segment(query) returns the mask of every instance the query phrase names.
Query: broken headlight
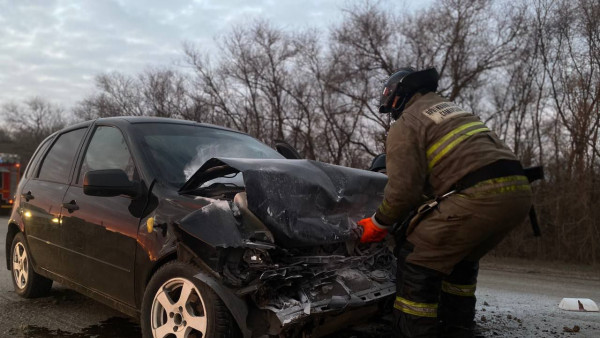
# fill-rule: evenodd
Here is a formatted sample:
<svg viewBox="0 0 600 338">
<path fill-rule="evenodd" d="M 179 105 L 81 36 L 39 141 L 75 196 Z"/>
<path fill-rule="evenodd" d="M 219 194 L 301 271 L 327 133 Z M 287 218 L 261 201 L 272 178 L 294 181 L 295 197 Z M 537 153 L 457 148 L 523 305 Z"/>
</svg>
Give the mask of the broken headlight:
<svg viewBox="0 0 600 338">
<path fill-rule="evenodd" d="M 243 260 L 250 266 L 253 267 L 268 264 L 270 264 L 271 260 L 269 255 L 267 251 L 258 249 L 246 249 L 243 256 Z"/>
</svg>

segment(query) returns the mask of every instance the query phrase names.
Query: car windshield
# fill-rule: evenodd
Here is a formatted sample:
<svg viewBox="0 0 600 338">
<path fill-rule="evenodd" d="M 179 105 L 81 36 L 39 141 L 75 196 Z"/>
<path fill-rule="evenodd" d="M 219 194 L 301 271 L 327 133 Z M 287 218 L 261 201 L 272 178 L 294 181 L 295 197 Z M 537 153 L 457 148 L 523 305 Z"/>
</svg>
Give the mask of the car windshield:
<svg viewBox="0 0 600 338">
<path fill-rule="evenodd" d="M 170 123 L 143 123 L 134 125 L 143 140 L 143 145 L 158 172 L 161 179 L 177 187 L 181 187 L 206 161 L 214 157 L 246 158 L 263 159 L 279 159 L 284 158 L 278 152 L 248 135 L 226 130 L 202 126 Z M 239 186 L 244 185 L 240 174 L 207 182 L 209 184 L 217 182 L 234 184 Z"/>
</svg>

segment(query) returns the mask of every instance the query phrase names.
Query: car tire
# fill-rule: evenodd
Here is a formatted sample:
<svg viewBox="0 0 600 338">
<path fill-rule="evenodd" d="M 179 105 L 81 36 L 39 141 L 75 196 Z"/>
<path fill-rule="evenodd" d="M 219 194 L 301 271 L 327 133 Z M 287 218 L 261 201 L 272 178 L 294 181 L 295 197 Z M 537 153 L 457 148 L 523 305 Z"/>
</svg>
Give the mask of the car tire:
<svg viewBox="0 0 600 338">
<path fill-rule="evenodd" d="M 10 256 L 12 280 L 15 292 L 22 297 L 27 298 L 34 298 L 44 296 L 48 294 L 52 286 L 53 281 L 36 273 L 31 263 L 31 255 L 25 241 L 24 233 L 18 232 L 13 239 L 11 246 Z"/>
<path fill-rule="evenodd" d="M 239 330 L 226 306 L 212 289 L 194 277 L 200 270 L 192 265 L 177 261 L 173 261 L 162 266 L 152 277 L 146 288 L 142 303 L 141 320 L 142 334 L 144 338 L 184 337 L 225 338 L 232 338 L 240 336 Z M 184 292 L 186 300 L 182 299 L 183 290 L 187 290 Z"/>
</svg>

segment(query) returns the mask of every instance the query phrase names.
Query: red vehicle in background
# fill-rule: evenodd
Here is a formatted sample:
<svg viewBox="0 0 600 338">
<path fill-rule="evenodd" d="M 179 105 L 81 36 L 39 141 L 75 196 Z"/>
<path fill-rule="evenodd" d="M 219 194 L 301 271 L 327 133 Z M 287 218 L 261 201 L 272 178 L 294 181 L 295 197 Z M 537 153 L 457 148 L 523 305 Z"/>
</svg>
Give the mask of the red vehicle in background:
<svg viewBox="0 0 600 338">
<path fill-rule="evenodd" d="M 12 208 L 18 183 L 20 178 L 20 160 L 17 154 L 0 153 L 0 209 L 8 209 Z"/>
</svg>

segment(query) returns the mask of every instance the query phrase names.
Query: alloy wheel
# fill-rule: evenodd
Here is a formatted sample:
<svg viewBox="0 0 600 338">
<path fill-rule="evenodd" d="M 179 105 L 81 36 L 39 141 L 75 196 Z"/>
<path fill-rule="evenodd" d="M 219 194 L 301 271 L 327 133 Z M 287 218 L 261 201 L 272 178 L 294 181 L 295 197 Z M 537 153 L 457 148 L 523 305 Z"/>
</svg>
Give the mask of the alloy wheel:
<svg viewBox="0 0 600 338">
<path fill-rule="evenodd" d="M 196 286 L 190 280 L 183 278 L 173 278 L 163 284 L 156 293 L 152 304 L 150 324 L 154 338 L 165 338 L 169 337 L 186 338 L 206 337 L 207 325 L 207 316 L 205 304 L 201 294 Z"/>
<path fill-rule="evenodd" d="M 12 263 L 13 277 L 18 288 L 23 289 L 26 287 L 28 279 L 28 260 L 27 253 L 24 246 L 22 242 L 17 242 L 13 250 L 13 261 Z"/>
</svg>

